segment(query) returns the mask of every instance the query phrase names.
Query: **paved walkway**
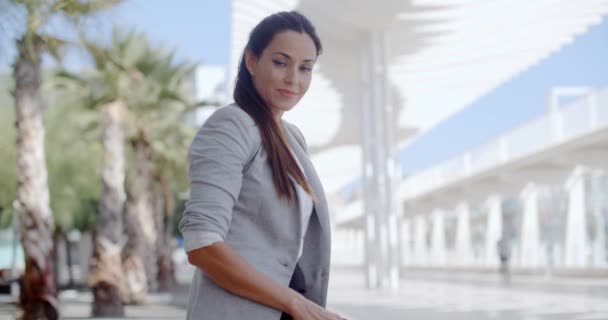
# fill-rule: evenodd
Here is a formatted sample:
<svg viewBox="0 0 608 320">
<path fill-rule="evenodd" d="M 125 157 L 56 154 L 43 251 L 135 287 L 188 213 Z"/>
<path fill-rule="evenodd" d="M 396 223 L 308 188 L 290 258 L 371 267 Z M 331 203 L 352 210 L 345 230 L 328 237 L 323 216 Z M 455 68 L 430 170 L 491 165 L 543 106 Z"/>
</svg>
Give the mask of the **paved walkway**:
<svg viewBox="0 0 608 320">
<path fill-rule="evenodd" d="M 395 319 L 456 320 L 464 319 L 471 320 L 542 320 L 557 319 L 580 320 L 601 319 L 608 320 L 608 279 L 580 279 L 552 278 L 540 276 L 515 276 L 509 284 L 504 284 L 496 274 L 471 274 L 446 272 L 442 273 L 418 271 L 405 273 L 398 293 L 364 290 L 364 282 L 360 274 L 352 271 L 333 272 L 328 306 L 352 320 L 373 319 L 391 320 Z"/>
<path fill-rule="evenodd" d="M 154 294 L 149 297 L 150 304 L 140 306 L 126 306 L 125 313 L 125 317 L 119 319 L 136 319 L 181 320 L 185 319 L 186 313 L 185 309 L 171 304 L 172 296 L 168 294 Z M 60 296 L 61 306 L 63 319 L 67 320 L 86 319 L 97 319 L 90 316 L 92 297 L 89 292 L 63 291 Z M 6 298 L 4 301 L 0 300 L 0 320 L 16 319 L 17 308 L 14 305 L 6 303 Z"/>
<path fill-rule="evenodd" d="M 365 290 L 362 274 L 354 270 L 341 269 L 332 271 L 328 307 L 351 320 L 393 320 L 400 319 L 415 320 L 419 319 L 430 320 L 567 320 L 608 320 L 608 278 L 555 278 L 539 276 L 515 276 L 509 284 L 503 284 L 496 274 L 472 274 L 447 272 L 409 271 L 404 273 L 399 293 Z M 126 319 L 184 319 L 188 285 L 188 271 L 186 267 L 177 274 L 186 282 L 171 295 L 151 295 L 151 303 L 145 306 L 126 306 Z M 89 319 L 91 296 L 87 293 L 64 291 L 61 296 L 64 319 Z M 0 320 L 14 319 L 15 307 L 0 300 Z"/>
</svg>

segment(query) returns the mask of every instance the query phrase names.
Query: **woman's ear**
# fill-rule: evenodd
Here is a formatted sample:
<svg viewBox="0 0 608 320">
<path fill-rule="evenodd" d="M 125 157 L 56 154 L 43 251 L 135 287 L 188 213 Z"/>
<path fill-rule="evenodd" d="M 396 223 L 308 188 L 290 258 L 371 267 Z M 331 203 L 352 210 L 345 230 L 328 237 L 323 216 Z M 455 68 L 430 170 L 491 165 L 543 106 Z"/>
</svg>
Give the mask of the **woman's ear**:
<svg viewBox="0 0 608 320">
<path fill-rule="evenodd" d="M 254 76 L 255 66 L 257 62 L 257 58 L 249 48 L 245 50 L 245 60 L 248 71 L 252 77 Z"/>
</svg>

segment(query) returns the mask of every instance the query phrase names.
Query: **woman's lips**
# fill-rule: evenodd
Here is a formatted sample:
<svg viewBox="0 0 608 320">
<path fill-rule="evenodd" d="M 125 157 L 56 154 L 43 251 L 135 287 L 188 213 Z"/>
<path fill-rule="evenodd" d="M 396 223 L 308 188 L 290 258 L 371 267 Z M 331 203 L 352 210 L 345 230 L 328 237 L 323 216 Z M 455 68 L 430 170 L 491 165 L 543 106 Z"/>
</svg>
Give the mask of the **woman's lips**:
<svg viewBox="0 0 608 320">
<path fill-rule="evenodd" d="M 283 89 L 278 89 L 278 90 L 282 95 L 290 97 L 293 97 L 297 95 L 295 92 L 289 90 Z"/>
</svg>

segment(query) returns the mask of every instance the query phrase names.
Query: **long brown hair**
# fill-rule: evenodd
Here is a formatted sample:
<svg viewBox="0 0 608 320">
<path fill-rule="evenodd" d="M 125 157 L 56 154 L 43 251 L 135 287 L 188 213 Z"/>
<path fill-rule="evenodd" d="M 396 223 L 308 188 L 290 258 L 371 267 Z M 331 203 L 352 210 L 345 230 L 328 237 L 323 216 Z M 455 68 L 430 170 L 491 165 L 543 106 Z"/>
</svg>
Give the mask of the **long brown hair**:
<svg viewBox="0 0 608 320">
<path fill-rule="evenodd" d="M 263 100 L 255 88 L 251 76 L 246 68 L 245 53 L 249 49 L 258 59 L 277 33 L 288 30 L 307 34 L 313 39 L 318 56 L 322 50 L 322 45 L 311 22 L 301 14 L 295 11 L 290 12 L 280 12 L 269 16 L 262 20 L 252 31 L 242 56 L 238 71 L 233 97 L 237 105 L 252 117 L 260 131 L 263 146 L 267 152 L 273 175 L 273 180 L 277 193 L 281 196 L 285 196 L 290 201 L 294 200 L 295 195 L 289 180 L 290 174 L 306 192 L 314 198 L 314 192 L 290 151 L 286 137 L 280 126 L 279 121 L 274 119 L 272 112 Z"/>
</svg>

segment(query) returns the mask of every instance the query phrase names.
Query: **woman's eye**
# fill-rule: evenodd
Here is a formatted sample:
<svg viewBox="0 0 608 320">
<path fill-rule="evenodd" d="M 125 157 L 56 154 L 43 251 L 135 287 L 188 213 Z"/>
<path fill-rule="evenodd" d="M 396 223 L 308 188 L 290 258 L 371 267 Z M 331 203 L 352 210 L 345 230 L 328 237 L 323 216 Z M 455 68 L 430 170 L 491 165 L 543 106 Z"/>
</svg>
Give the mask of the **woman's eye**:
<svg viewBox="0 0 608 320">
<path fill-rule="evenodd" d="M 286 66 L 286 63 L 282 61 L 277 60 L 273 60 L 273 63 L 278 66 Z"/>
<path fill-rule="evenodd" d="M 299 69 L 302 71 L 307 72 L 311 72 L 312 70 L 312 68 L 311 67 L 303 66 Z"/>
</svg>

